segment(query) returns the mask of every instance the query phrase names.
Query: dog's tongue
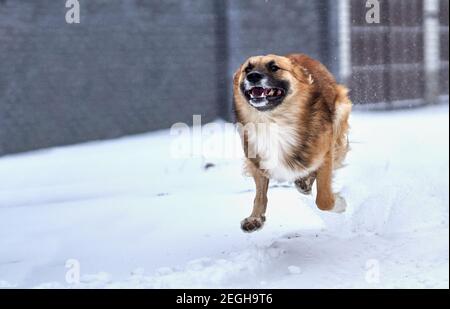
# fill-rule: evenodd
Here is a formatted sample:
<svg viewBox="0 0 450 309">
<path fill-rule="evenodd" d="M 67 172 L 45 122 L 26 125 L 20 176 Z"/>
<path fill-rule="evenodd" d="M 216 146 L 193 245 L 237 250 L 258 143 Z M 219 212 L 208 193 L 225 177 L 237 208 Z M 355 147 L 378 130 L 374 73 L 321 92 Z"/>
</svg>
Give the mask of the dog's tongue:
<svg viewBox="0 0 450 309">
<path fill-rule="evenodd" d="M 252 95 L 255 97 L 259 97 L 263 95 L 264 93 L 264 88 L 260 87 L 255 87 L 253 88 L 252 89 Z"/>
</svg>

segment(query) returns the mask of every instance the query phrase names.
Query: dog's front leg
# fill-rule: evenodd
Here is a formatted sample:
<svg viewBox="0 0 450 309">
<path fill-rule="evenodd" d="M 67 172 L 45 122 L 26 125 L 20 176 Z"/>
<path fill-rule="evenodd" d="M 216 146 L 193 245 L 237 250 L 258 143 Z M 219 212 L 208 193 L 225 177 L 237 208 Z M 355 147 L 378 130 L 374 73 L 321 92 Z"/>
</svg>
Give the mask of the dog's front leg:
<svg viewBox="0 0 450 309">
<path fill-rule="evenodd" d="M 334 194 L 332 190 L 333 156 L 332 151 L 329 151 L 325 157 L 323 162 L 317 173 L 317 192 L 316 203 L 319 209 L 326 211 L 339 212 L 344 212 L 346 208 L 346 203 L 344 199 L 338 194 Z"/>
<path fill-rule="evenodd" d="M 241 227 L 244 232 L 253 232 L 258 230 L 262 228 L 265 221 L 265 214 L 268 200 L 267 198 L 267 194 L 269 182 L 269 179 L 262 174 L 262 173 L 258 171 L 254 171 L 253 176 L 255 182 L 256 188 L 256 195 L 254 201 L 254 205 L 253 210 L 250 216 L 241 222 Z"/>
</svg>

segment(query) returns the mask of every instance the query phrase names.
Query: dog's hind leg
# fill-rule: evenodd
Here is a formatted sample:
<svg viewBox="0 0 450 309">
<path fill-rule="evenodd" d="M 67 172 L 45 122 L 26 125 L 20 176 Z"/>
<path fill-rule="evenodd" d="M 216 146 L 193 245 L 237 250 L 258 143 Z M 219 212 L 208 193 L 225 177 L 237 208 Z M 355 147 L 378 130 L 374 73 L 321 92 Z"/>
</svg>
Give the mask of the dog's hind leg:
<svg viewBox="0 0 450 309">
<path fill-rule="evenodd" d="M 325 157 L 325 159 L 322 165 L 319 169 L 317 175 L 317 192 L 316 203 L 319 209 L 325 211 L 329 211 L 339 213 L 344 212 L 346 208 L 346 204 L 345 200 L 338 194 L 334 194 L 332 190 L 332 185 L 333 161 L 333 152 L 329 151 Z"/>
<path fill-rule="evenodd" d="M 312 172 L 311 174 L 303 178 L 301 178 L 297 179 L 294 183 L 298 191 L 303 194 L 307 195 L 311 194 L 312 190 L 312 187 L 315 181 L 317 176 L 317 172 Z"/>
<path fill-rule="evenodd" d="M 262 228 L 265 221 L 265 214 L 267 206 L 268 199 L 267 198 L 267 194 L 269 183 L 269 179 L 260 172 L 255 169 L 252 174 L 255 182 L 256 188 L 256 197 L 255 195 L 253 210 L 250 216 L 241 222 L 241 227 L 244 232 L 253 232 L 258 230 Z"/>
</svg>

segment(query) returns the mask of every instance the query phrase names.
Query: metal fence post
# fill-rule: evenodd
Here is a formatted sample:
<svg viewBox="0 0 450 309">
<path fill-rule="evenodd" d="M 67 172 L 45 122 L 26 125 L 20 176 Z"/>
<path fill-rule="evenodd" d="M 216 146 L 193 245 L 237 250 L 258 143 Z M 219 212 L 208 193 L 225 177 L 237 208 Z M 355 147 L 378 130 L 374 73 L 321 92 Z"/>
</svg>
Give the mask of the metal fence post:
<svg viewBox="0 0 450 309">
<path fill-rule="evenodd" d="M 424 0 L 424 60 L 425 82 L 425 100 L 429 103 L 435 103 L 438 99 L 440 91 L 439 87 L 440 61 L 440 35 L 439 12 L 439 0 Z"/>
</svg>

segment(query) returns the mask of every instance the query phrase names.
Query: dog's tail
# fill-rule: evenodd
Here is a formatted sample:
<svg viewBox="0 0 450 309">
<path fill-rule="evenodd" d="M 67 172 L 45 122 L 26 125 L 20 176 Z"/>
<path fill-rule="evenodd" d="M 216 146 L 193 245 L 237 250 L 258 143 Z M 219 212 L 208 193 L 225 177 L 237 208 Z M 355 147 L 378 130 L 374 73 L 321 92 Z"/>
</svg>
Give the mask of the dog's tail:
<svg viewBox="0 0 450 309">
<path fill-rule="evenodd" d="M 352 103 L 348 96 L 349 90 L 345 86 L 341 85 L 337 85 L 336 88 L 335 111 L 333 123 L 333 132 L 335 144 L 334 154 L 335 162 L 335 168 L 341 167 L 347 153 L 350 150 L 348 138 L 349 125 L 348 121 L 352 107 Z"/>
</svg>

